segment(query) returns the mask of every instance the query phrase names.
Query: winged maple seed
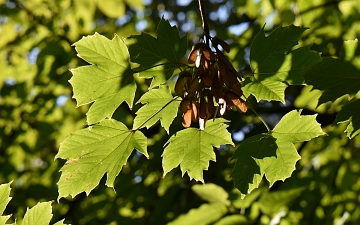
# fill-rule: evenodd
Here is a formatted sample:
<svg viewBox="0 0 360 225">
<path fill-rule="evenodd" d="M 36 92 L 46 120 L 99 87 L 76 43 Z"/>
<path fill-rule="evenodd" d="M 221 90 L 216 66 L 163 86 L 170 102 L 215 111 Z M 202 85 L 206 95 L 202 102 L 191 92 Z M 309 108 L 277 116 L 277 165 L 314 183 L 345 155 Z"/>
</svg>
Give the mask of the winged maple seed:
<svg viewBox="0 0 360 225">
<path fill-rule="evenodd" d="M 210 47 L 210 43 L 199 42 L 194 44 L 188 58 L 188 63 L 196 65 L 190 70 L 181 71 L 175 85 L 175 93 L 184 97 L 179 107 L 183 114 L 182 125 L 186 128 L 191 126 L 191 122 L 199 122 L 200 129 L 204 130 L 206 121 L 210 119 L 212 115 L 221 117 L 225 115 L 227 110 L 232 110 L 233 106 L 241 113 L 245 113 L 247 110 L 246 102 L 240 98 L 244 95 L 241 89 L 241 78 L 229 60 L 220 49 L 222 49 L 228 53 L 230 52 L 230 46 L 224 41 L 217 37 L 210 38 L 214 51 Z M 217 105 L 215 111 L 214 99 Z"/>
</svg>

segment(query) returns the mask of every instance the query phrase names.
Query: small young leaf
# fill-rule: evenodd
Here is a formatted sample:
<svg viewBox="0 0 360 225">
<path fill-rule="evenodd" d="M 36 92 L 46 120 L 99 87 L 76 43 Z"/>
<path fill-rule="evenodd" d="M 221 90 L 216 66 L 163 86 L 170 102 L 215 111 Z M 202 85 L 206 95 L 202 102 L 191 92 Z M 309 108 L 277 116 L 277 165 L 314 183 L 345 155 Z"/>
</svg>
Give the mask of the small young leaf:
<svg viewBox="0 0 360 225">
<path fill-rule="evenodd" d="M 347 135 L 350 139 L 354 137 L 358 134 L 360 133 L 360 100 L 356 100 L 343 107 L 339 113 L 338 113 L 334 122 L 334 124 L 350 121 L 350 122 L 346 130 Z"/>
<path fill-rule="evenodd" d="M 151 87 L 157 86 L 163 83 L 171 77 L 178 66 L 174 64 L 181 62 L 180 59 L 186 54 L 187 46 L 187 37 L 185 36 L 180 38 L 178 29 L 175 27 L 170 25 L 169 20 L 161 19 L 157 29 L 157 38 L 145 33 L 130 36 L 126 41 L 127 45 L 128 45 L 131 58 L 131 61 L 141 65 L 135 71 L 140 71 L 138 76 L 145 78 L 154 78 L 150 86 Z"/>
<path fill-rule="evenodd" d="M 272 132 L 272 136 L 276 138 L 277 141 L 294 143 L 295 142 L 309 141 L 310 140 L 321 135 L 325 135 L 321 128 L 320 124 L 316 120 L 316 115 L 310 115 L 302 116 L 300 115 L 301 111 L 292 110 L 284 116 L 280 121 L 275 127 Z"/>
<path fill-rule="evenodd" d="M 35 225 L 33 224 L 40 225 L 49 225 L 50 222 L 52 217 L 52 211 L 51 202 L 42 202 L 44 203 L 39 203 L 30 209 L 27 209 L 23 220 L 21 224 L 22 225 Z"/>
<path fill-rule="evenodd" d="M 92 124 L 96 123 L 107 117 L 110 118 L 119 105 L 125 101 L 131 109 L 132 107 L 136 89 L 136 85 L 133 76 L 133 72 L 130 67 L 129 58 L 129 54 L 126 46 L 122 40 L 117 36 L 110 40 L 96 33 L 94 35 L 88 36 L 83 38 L 74 44 L 79 57 L 92 64 L 91 66 L 84 66 L 71 70 L 73 76 L 69 81 L 73 87 L 74 97 L 77 101 L 77 106 L 94 102 L 87 114 L 87 123 Z"/>
<path fill-rule="evenodd" d="M 209 160 L 215 161 L 215 154 L 212 146 L 216 147 L 220 147 L 220 145 L 233 144 L 230 133 L 226 130 L 227 126 L 223 123 L 227 120 L 221 118 L 214 121 L 211 120 L 207 121 L 205 129 L 201 130 L 194 128 L 189 128 L 178 132 L 170 138 L 166 144 L 167 145 L 162 156 L 163 156 L 163 162 L 164 176 L 170 171 L 180 165 L 183 176 L 186 171 L 190 178 L 203 182 L 203 170 L 207 170 L 209 165 Z"/>
<path fill-rule="evenodd" d="M 208 184 L 196 184 L 192 186 L 192 190 L 202 199 L 210 203 L 216 202 L 221 203 L 225 205 L 230 205 L 230 201 L 228 199 L 228 193 L 221 187 L 215 184 L 211 183 L 206 183 Z"/>
<path fill-rule="evenodd" d="M 6 222 L 10 217 L 10 215 L 2 216 L 7 205 L 10 201 L 13 198 L 9 197 L 10 195 L 10 190 L 11 192 L 10 184 L 13 182 L 10 182 L 6 184 L 1 184 L 0 187 L 0 225 L 2 225 L 6 223 Z"/>
<path fill-rule="evenodd" d="M 212 203 L 208 204 L 203 204 L 198 208 L 191 209 L 188 213 L 180 215 L 179 217 L 167 224 L 170 225 L 182 225 L 189 224 L 204 225 L 211 224 L 211 223 L 216 221 L 226 214 L 227 213 L 227 209 L 226 205 L 219 203 Z"/>
<path fill-rule="evenodd" d="M 276 156 L 277 146 L 275 140 L 272 136 L 262 134 L 260 135 L 256 135 L 244 140 L 238 147 L 235 152 L 231 159 L 236 159 L 235 165 L 231 174 L 231 176 L 234 180 L 235 186 L 242 194 L 242 199 L 253 190 L 258 187 L 260 182 L 265 174 L 266 170 L 271 164 Z"/>
<path fill-rule="evenodd" d="M 61 170 L 62 174 L 58 183 L 59 189 L 59 199 L 70 194 L 73 197 L 81 192 L 85 191 L 87 195 L 96 187 L 105 173 L 107 173 L 107 178 L 106 185 L 113 188 L 113 182 L 134 149 L 136 149 L 148 158 L 147 147 L 147 138 L 139 131 L 130 130 L 123 124 L 114 120 L 104 120 L 98 124 L 91 127 L 91 129 L 86 128 L 78 131 L 71 135 L 61 143 L 59 151 L 55 158 L 60 158 L 67 159 L 67 161 Z"/>
<path fill-rule="evenodd" d="M 310 51 L 310 46 L 301 47 L 295 50 L 291 51 L 292 47 L 297 45 L 302 33 L 307 29 L 291 25 L 286 27 L 280 27 L 266 37 L 263 28 L 255 38 L 252 44 L 250 52 L 250 64 L 254 75 L 251 82 L 246 82 L 243 88 L 245 95 L 253 94 L 259 102 L 262 99 L 270 101 L 271 100 L 276 100 L 285 103 L 284 92 L 287 86 L 284 82 L 291 84 L 301 84 L 304 82 L 302 76 L 309 67 L 320 61 L 320 54 Z"/>
<path fill-rule="evenodd" d="M 146 104 L 136 112 L 137 115 L 134 120 L 133 129 L 139 129 L 143 127 L 149 128 L 153 125 L 160 119 L 161 124 L 169 134 L 169 128 L 172 122 L 177 115 L 178 109 L 181 99 L 174 98 L 171 94 L 169 87 L 161 85 L 158 89 L 152 89 L 144 94 L 139 100 L 138 103 Z"/>
</svg>

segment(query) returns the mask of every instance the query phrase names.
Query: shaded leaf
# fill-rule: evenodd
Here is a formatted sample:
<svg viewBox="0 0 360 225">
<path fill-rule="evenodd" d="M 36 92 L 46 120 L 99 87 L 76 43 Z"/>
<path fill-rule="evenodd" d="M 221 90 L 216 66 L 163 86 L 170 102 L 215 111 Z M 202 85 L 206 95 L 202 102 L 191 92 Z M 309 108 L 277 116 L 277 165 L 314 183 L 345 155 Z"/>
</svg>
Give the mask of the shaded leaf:
<svg viewBox="0 0 360 225">
<path fill-rule="evenodd" d="M 350 122 L 345 131 L 346 132 L 348 137 L 353 139 L 356 135 L 360 133 L 360 100 L 356 100 L 343 107 L 339 113 L 338 113 L 334 122 L 334 124 L 345 122 L 349 121 Z"/>
<path fill-rule="evenodd" d="M 196 184 L 192 186 L 192 190 L 202 199 L 210 203 L 217 202 L 221 203 L 225 205 L 230 205 L 230 201 L 228 199 L 228 193 L 221 187 L 215 184 L 211 183 L 206 183 L 208 184 Z"/>
<path fill-rule="evenodd" d="M 243 198 L 253 190 L 258 187 L 268 167 L 272 164 L 273 160 L 276 156 L 277 146 L 274 137 L 264 134 L 256 135 L 244 140 L 238 147 L 235 152 L 231 159 L 236 161 L 231 176 L 234 180 L 235 186 L 241 193 Z"/>
<path fill-rule="evenodd" d="M 180 38 L 178 29 L 174 26 L 170 25 L 169 21 L 162 18 L 157 28 L 157 36 L 156 38 L 147 33 L 143 33 L 139 35 L 133 35 L 128 38 L 126 42 L 128 46 L 132 62 L 140 64 L 141 65 L 135 69 L 139 72 L 139 76 L 145 78 L 154 78 L 150 86 L 153 87 L 161 84 L 170 78 L 178 67 L 177 65 L 185 54 L 187 49 L 187 37 L 185 36 Z"/>
<path fill-rule="evenodd" d="M 104 120 L 98 124 L 93 126 L 89 129 L 85 128 L 77 131 L 71 135 L 61 143 L 59 151 L 55 158 L 62 158 L 68 160 L 61 169 L 62 174 L 58 183 L 59 189 L 59 199 L 70 194 L 73 197 L 81 192 L 85 191 L 87 195 L 96 187 L 105 173 L 107 173 L 107 178 L 106 185 L 113 188 L 113 182 L 134 149 L 136 149 L 141 153 L 147 157 L 147 138 L 139 131 L 130 130 L 123 124 L 114 120 Z"/>
<path fill-rule="evenodd" d="M 320 61 L 320 54 L 310 51 L 310 46 L 302 47 L 292 51 L 291 50 L 293 46 L 297 45 L 301 35 L 306 29 L 291 25 L 286 27 L 279 27 L 269 35 L 265 36 L 264 28 L 257 34 L 252 43 L 250 53 L 250 64 L 254 75 L 251 79 L 251 82 L 247 81 L 243 89 L 246 95 L 253 94 L 259 102 L 261 100 L 276 100 L 285 103 L 284 92 L 287 86 L 284 82 L 291 84 L 302 84 L 303 80 L 302 76 L 310 66 Z"/>
<path fill-rule="evenodd" d="M 233 214 L 233 215 L 226 216 L 222 218 L 217 222 L 213 225 L 238 225 L 247 224 L 251 224 L 251 220 L 250 222 L 247 217 L 244 215 Z"/>
<path fill-rule="evenodd" d="M 39 203 L 30 209 L 27 209 L 26 213 L 22 222 L 21 225 L 35 225 L 33 224 L 40 225 L 49 225 L 50 222 L 52 217 L 52 213 L 51 202 L 42 202 L 44 203 Z"/>
<path fill-rule="evenodd" d="M 164 176 L 170 171 L 180 165 L 181 170 L 183 175 L 187 172 L 190 178 L 203 182 L 203 170 L 207 170 L 209 165 L 209 160 L 216 161 L 215 155 L 213 147 L 220 147 L 220 145 L 233 144 L 230 133 L 226 130 L 227 126 L 223 123 L 227 120 L 222 119 L 208 120 L 206 126 L 204 130 L 193 128 L 189 128 L 178 132 L 170 138 L 166 144 L 167 145 L 162 156 L 163 158 L 162 165 L 163 163 Z"/>
<path fill-rule="evenodd" d="M 208 204 L 203 204 L 198 208 L 191 209 L 188 213 L 180 215 L 179 217 L 167 224 L 170 225 L 182 225 L 187 224 L 206 225 L 216 221 L 226 214 L 227 210 L 227 208 L 224 204 L 218 203 L 212 203 Z"/>
<path fill-rule="evenodd" d="M 147 104 L 142 107 L 136 112 L 137 115 L 134 120 L 133 129 L 139 129 L 143 127 L 148 128 L 152 126 L 159 120 L 160 120 L 162 126 L 169 134 L 169 128 L 172 122 L 177 115 L 179 105 L 181 101 L 177 99 L 177 97 L 174 98 L 171 94 L 170 87 L 161 85 L 158 89 L 152 89 L 144 94 L 139 100 L 138 103 Z"/>
<path fill-rule="evenodd" d="M 74 97 L 77 101 L 77 107 L 94 101 L 87 114 L 87 123 L 92 124 L 96 123 L 107 117 L 110 118 L 119 105 L 125 101 L 131 109 L 132 107 L 136 89 L 136 85 L 133 76 L 133 72 L 130 67 L 129 58 L 129 54 L 126 45 L 116 34 L 112 41 L 97 33 L 83 38 L 74 44 L 79 57 L 93 65 L 80 67 L 71 70 L 73 76 L 69 81 L 73 87 Z"/>
</svg>

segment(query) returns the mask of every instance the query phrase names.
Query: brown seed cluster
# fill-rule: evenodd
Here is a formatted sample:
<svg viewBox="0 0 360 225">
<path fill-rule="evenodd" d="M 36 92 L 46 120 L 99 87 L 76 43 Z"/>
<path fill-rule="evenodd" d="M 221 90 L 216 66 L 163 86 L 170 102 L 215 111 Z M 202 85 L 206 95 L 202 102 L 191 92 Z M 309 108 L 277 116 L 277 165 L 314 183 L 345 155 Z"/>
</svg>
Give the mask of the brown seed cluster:
<svg viewBox="0 0 360 225">
<path fill-rule="evenodd" d="M 241 78 L 227 57 L 219 50 L 219 46 L 227 52 L 231 51 L 229 45 L 224 41 L 214 36 L 211 40 L 212 45 L 215 50 L 214 53 L 207 43 L 199 42 L 194 44 L 188 58 L 188 62 L 192 64 L 195 63 L 195 67 L 191 71 L 187 70 L 181 72 L 175 85 L 175 93 L 184 97 L 180 105 L 180 109 L 183 113 L 182 125 L 186 128 L 191 126 L 191 122 L 199 122 L 200 129 L 204 129 L 206 121 L 216 114 L 215 116 L 224 116 L 227 110 L 231 110 L 234 105 L 238 111 L 243 113 L 247 111 L 247 107 L 244 100 L 240 99 L 243 94 L 239 80 Z M 217 106 L 213 105 L 215 101 Z"/>
</svg>

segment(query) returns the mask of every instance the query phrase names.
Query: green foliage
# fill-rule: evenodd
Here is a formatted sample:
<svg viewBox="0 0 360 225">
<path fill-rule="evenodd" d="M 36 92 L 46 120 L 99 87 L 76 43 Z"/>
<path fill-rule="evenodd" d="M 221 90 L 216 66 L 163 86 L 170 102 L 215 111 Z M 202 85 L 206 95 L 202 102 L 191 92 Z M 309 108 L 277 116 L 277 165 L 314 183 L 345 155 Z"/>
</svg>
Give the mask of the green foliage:
<svg viewBox="0 0 360 225">
<path fill-rule="evenodd" d="M 20 1 L 0 1 L 0 185 L 0 223 L 41 224 L 259 224 L 358 224 L 360 220 L 359 196 L 360 126 L 358 119 L 360 59 L 358 39 L 360 32 L 360 9 L 357 1 L 330 1 L 326 0 L 304 1 L 269 0 L 251 1 L 204 1 L 204 16 L 209 27 L 209 34 L 202 30 L 202 20 L 197 2 L 170 4 L 165 1 L 116 0 L 106 1 L 81 0 L 43 1 L 32 0 Z M 182 110 L 178 110 L 181 101 L 186 98 L 192 100 L 204 97 L 199 90 L 179 96 L 174 94 L 175 81 L 179 73 L 206 70 L 200 56 L 200 69 L 185 60 L 195 42 L 213 43 L 213 36 L 228 42 L 230 53 L 212 48 L 216 56 L 224 54 L 221 59 L 238 76 L 248 111 L 241 115 L 228 105 L 224 118 L 208 117 L 204 129 L 194 117 L 190 128 L 184 129 L 181 125 Z M 226 83 L 223 92 L 235 89 Z M 221 108 L 217 98 L 213 107 Z M 232 99 L 239 105 L 240 99 Z"/>
<path fill-rule="evenodd" d="M 23 219 L 22 220 L 21 225 L 34 225 L 32 224 L 46 225 L 50 224 L 51 219 L 53 215 L 52 214 L 52 208 L 51 206 L 52 202 L 41 202 L 43 203 L 38 203 L 33 207 L 31 209 L 27 209 Z M 7 205 L 10 201 L 11 200 L 10 193 L 11 188 L 10 187 L 11 182 L 9 183 L 0 185 L 0 212 L 2 215 Z M 4 225 L 11 215 L 7 215 L 9 216 L 1 216 L 0 219 L 0 225 Z M 58 225 L 63 224 L 63 221 L 60 221 L 55 224 Z"/>
<path fill-rule="evenodd" d="M 148 157 L 146 142 L 146 137 L 139 131 L 130 130 L 123 124 L 114 120 L 103 120 L 102 122 L 89 128 L 82 129 L 76 132 L 66 139 L 60 146 L 59 152 L 56 156 L 56 158 L 68 159 L 65 165 L 61 170 L 62 174 L 58 183 L 59 189 L 59 198 L 69 195 L 75 196 L 84 190 L 88 195 L 98 184 L 103 175 L 107 172 L 108 178 L 106 182 L 107 186 L 112 187 L 115 179 L 121 169 L 126 163 L 133 150 L 136 149 L 141 153 Z"/>
<path fill-rule="evenodd" d="M 213 147 L 220 147 L 220 145 L 233 144 L 230 135 L 226 129 L 225 121 L 222 119 L 217 119 L 214 121 L 208 121 L 204 130 L 200 130 L 196 128 L 191 128 L 184 130 L 178 132 L 170 138 L 166 144 L 167 145 L 162 156 L 163 158 L 163 162 L 164 176 L 170 171 L 180 165 L 181 170 L 183 175 L 187 172 L 190 178 L 195 180 L 204 182 L 203 177 L 203 171 L 208 169 L 210 160 L 216 161 L 215 155 Z"/>
<path fill-rule="evenodd" d="M 87 123 L 92 124 L 96 123 L 107 117 L 110 118 L 114 112 L 123 101 L 126 101 L 130 108 L 132 108 L 135 94 L 136 86 L 130 66 L 129 61 L 129 55 L 126 47 L 122 40 L 116 35 L 112 41 L 98 34 L 83 38 L 74 44 L 80 58 L 81 58 L 94 65 L 88 66 L 84 66 L 71 70 L 74 76 L 69 82 L 73 85 L 74 97 L 77 101 L 77 107 L 94 101 L 87 114 Z"/>
<path fill-rule="evenodd" d="M 130 57 L 131 55 L 131 61 L 140 64 L 135 70 L 139 72 L 139 76 L 145 78 L 153 78 L 150 88 L 162 84 L 172 76 L 179 63 L 181 58 L 185 55 L 187 48 L 187 40 L 186 36 L 180 38 L 178 29 L 175 27 L 170 25 L 170 23 L 162 18 L 157 28 L 157 36 L 156 38 L 146 33 L 142 33 L 141 35 L 133 35 L 128 38 L 126 43 L 129 47 Z"/>
</svg>

